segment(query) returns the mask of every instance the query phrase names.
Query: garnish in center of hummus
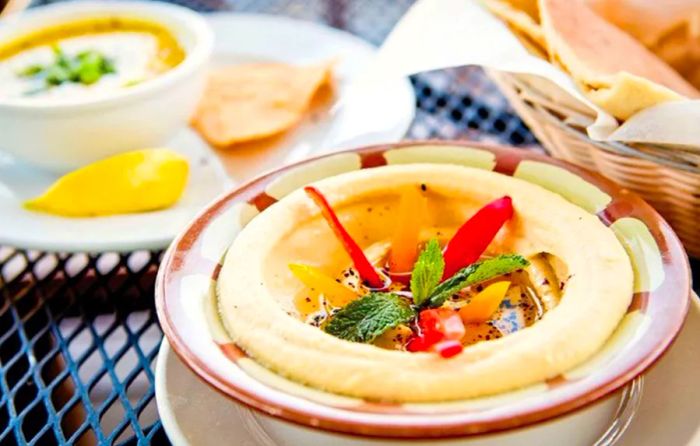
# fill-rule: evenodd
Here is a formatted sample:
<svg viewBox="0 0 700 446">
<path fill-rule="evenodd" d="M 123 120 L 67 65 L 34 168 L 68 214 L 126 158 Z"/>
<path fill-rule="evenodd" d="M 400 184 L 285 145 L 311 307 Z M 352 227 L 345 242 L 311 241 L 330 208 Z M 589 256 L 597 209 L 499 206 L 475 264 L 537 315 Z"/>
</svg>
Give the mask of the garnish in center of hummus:
<svg viewBox="0 0 700 446">
<path fill-rule="evenodd" d="M 464 345 L 497 336 L 484 331 L 484 324 L 496 330 L 493 319 L 510 289 L 518 290 L 518 298 L 527 299 L 527 274 L 522 270 L 531 264 L 528 260 L 518 254 L 484 255 L 490 243 L 513 214 L 512 200 L 506 196 L 493 201 L 479 210 L 461 226 L 443 248 L 438 239 L 432 238 L 424 243 L 418 242 L 421 226 L 411 219 L 407 209 L 426 209 L 423 196 L 417 190 L 411 190 L 402 198 L 399 211 L 403 217 L 392 240 L 390 251 L 374 264 L 352 238 L 322 193 L 314 187 L 306 187 L 305 191 L 318 207 L 352 261 L 353 267 L 343 274 L 343 279 L 356 278 L 354 283 L 331 277 L 316 267 L 294 264 L 290 266 L 293 274 L 313 291 L 320 293 L 332 308 L 322 320 L 314 320 L 324 331 L 339 338 L 355 342 L 383 344 L 413 352 L 430 351 L 447 358 L 461 353 Z M 409 274 L 397 268 L 413 265 Z M 387 342 L 387 335 L 400 342 Z M 307 295 L 305 302 L 312 302 Z"/>
</svg>

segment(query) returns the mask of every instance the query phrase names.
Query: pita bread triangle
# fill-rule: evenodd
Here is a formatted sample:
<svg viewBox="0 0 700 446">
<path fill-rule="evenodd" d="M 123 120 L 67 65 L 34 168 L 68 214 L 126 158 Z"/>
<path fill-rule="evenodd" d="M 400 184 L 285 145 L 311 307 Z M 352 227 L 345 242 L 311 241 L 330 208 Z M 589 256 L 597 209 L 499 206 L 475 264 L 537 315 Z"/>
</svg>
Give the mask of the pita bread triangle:
<svg viewBox="0 0 700 446">
<path fill-rule="evenodd" d="M 567 70 L 589 99 L 619 119 L 626 119 L 640 110 L 666 101 L 700 97 L 700 93 L 667 64 L 630 36 L 599 16 L 582 0 L 539 0 L 540 16 L 549 54 L 553 61 Z"/>
</svg>

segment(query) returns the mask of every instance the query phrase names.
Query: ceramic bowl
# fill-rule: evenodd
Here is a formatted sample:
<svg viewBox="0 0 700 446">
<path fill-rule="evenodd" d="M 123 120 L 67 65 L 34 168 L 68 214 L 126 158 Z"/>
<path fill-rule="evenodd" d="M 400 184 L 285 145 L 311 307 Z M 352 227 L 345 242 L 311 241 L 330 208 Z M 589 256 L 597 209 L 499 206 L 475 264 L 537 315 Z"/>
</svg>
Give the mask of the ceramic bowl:
<svg viewBox="0 0 700 446">
<path fill-rule="evenodd" d="M 213 49 L 213 34 L 206 22 L 200 15 L 183 7 L 157 2 L 115 2 L 109 1 L 92 3 L 79 1 L 54 4 L 14 14 L 0 21 L 0 41 L 7 41 L 38 29 L 82 18 L 109 16 L 125 16 L 149 20 L 162 25 L 171 31 L 186 53 L 185 59 L 176 67 L 146 82 L 91 99 L 68 102 L 31 101 L 21 98 L 0 98 L 0 128 L 2 132 L 1 150 L 38 167 L 58 172 L 70 170 L 120 152 L 157 146 L 166 142 L 187 122 L 202 94 L 206 78 L 206 65 Z"/>
<path fill-rule="evenodd" d="M 535 435 L 545 444 L 591 445 L 609 427 L 617 402 L 609 398 L 652 365 L 669 346 L 683 323 L 689 305 L 690 275 L 687 258 L 678 239 L 661 217 L 645 201 L 599 176 L 567 163 L 525 151 L 466 142 L 410 142 L 351 150 L 313 159 L 269 173 L 223 196 L 207 207 L 172 244 L 163 259 L 156 283 L 156 305 L 161 325 L 174 351 L 203 380 L 241 404 L 251 407 L 262 425 L 279 444 L 355 445 L 398 444 L 426 438 L 446 444 L 519 444 L 543 426 L 547 429 Z M 340 173 L 390 164 L 420 162 L 449 163 L 491 170 L 537 184 L 558 194 L 595 215 L 615 232 L 629 254 L 635 275 L 633 301 L 615 333 L 599 352 L 582 365 L 555 378 L 519 390 L 485 398 L 437 404 L 386 404 L 338 396 L 303 387 L 272 373 L 252 360 L 229 339 L 218 318 L 215 290 L 222 257 L 239 230 L 266 207 L 305 184 Z M 557 417 L 565 423 L 539 424 Z"/>
</svg>

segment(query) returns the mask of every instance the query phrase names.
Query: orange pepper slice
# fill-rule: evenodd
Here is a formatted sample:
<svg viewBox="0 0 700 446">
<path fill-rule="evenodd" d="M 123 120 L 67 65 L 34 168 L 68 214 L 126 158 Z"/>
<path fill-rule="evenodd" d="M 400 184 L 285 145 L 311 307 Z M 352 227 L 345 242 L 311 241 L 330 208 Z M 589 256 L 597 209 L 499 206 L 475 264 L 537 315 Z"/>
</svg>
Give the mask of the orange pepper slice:
<svg viewBox="0 0 700 446">
<path fill-rule="evenodd" d="M 418 254 L 418 249 L 419 237 L 424 215 L 426 211 L 426 206 L 425 199 L 416 186 L 405 188 L 400 200 L 397 218 L 398 226 L 394 232 L 391 242 L 391 249 L 389 259 L 389 264 L 390 270 L 394 273 L 403 273 L 412 271 Z"/>
<path fill-rule="evenodd" d="M 491 284 L 472 298 L 468 304 L 459 309 L 459 314 L 463 322 L 467 324 L 483 323 L 489 320 L 498 309 L 510 286 L 510 281 L 500 281 Z"/>
<path fill-rule="evenodd" d="M 359 297 L 354 291 L 338 282 L 318 268 L 309 265 L 299 264 L 288 264 L 292 274 L 308 287 L 317 292 L 322 293 L 328 302 L 335 307 L 342 307 Z"/>
</svg>

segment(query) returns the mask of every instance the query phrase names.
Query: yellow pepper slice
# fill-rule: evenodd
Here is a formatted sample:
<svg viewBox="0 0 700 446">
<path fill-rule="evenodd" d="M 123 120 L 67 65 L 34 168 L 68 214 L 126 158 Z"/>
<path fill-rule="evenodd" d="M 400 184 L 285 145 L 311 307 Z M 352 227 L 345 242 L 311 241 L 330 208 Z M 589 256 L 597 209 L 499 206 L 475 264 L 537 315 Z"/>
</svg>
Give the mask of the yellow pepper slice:
<svg viewBox="0 0 700 446">
<path fill-rule="evenodd" d="M 405 189 L 402 194 L 396 219 L 398 226 L 394 232 L 391 242 L 391 248 L 389 260 L 390 271 L 394 273 L 404 273 L 412 271 L 418 252 L 419 236 L 426 208 L 425 199 L 417 187 L 412 186 Z"/>
<path fill-rule="evenodd" d="M 508 290 L 510 285 L 510 281 L 499 281 L 490 285 L 473 297 L 470 302 L 459 310 L 459 314 L 464 323 L 471 324 L 482 323 L 488 321 L 491 317 L 498 309 Z"/>
<path fill-rule="evenodd" d="M 326 300 L 334 307 L 342 307 L 359 297 L 354 291 L 338 282 L 334 279 L 326 274 L 321 269 L 309 265 L 299 264 L 289 264 L 289 268 L 294 275 L 296 277 L 308 287 L 317 292 L 323 294 Z"/>
</svg>

